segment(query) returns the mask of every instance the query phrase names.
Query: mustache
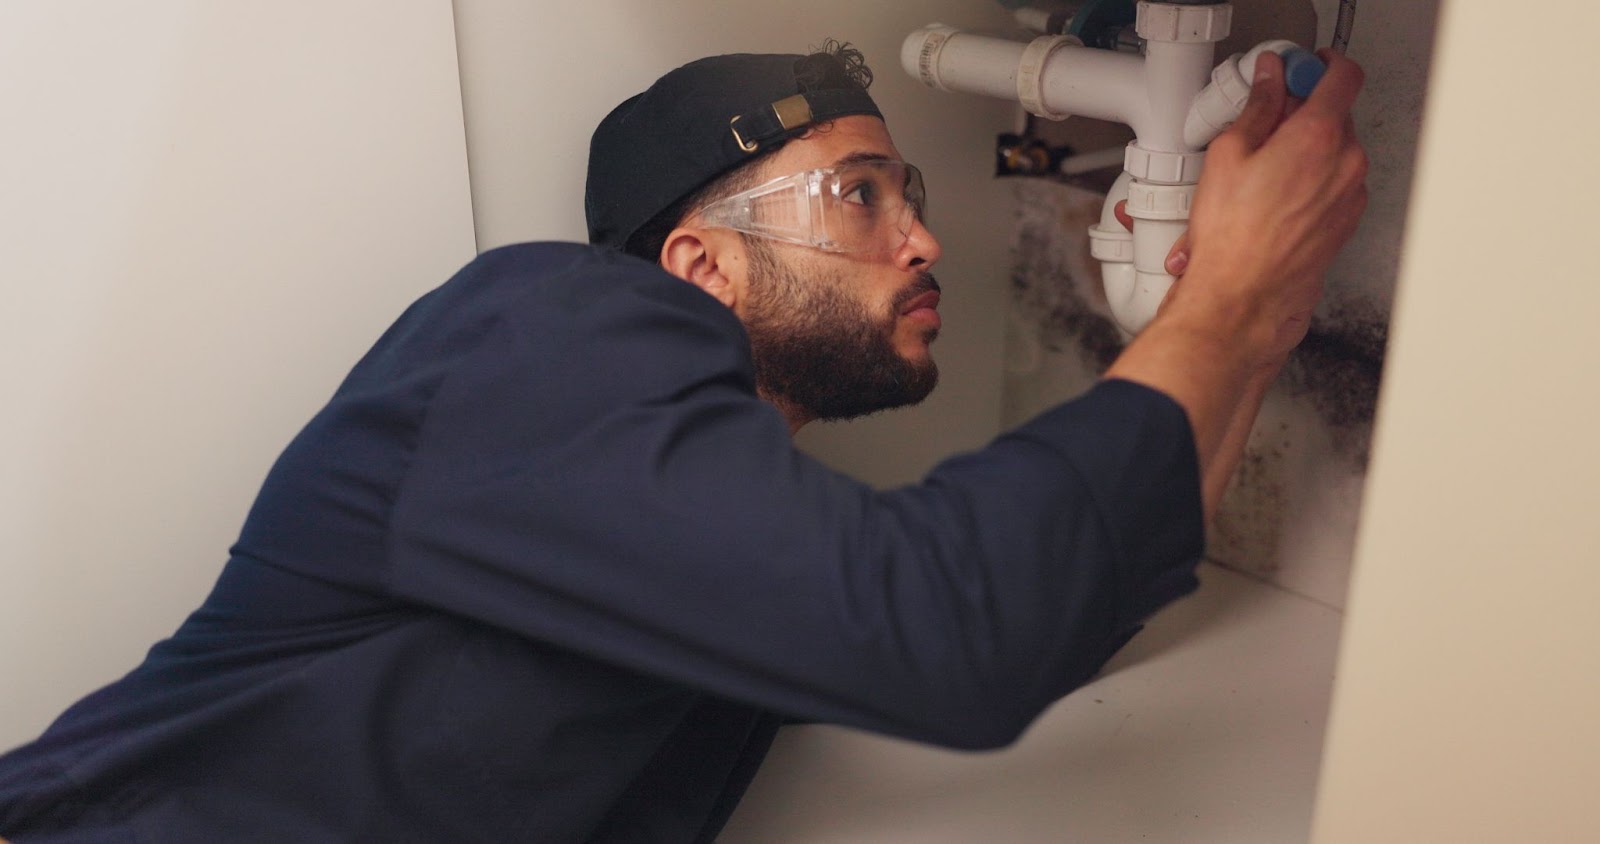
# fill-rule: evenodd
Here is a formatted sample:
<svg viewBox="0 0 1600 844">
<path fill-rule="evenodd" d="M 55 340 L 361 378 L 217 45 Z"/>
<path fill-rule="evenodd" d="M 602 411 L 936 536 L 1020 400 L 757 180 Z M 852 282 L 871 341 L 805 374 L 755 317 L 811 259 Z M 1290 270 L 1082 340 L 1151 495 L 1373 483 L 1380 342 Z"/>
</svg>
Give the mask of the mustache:
<svg viewBox="0 0 1600 844">
<path fill-rule="evenodd" d="M 896 295 L 892 307 L 897 311 L 913 299 L 930 292 L 941 292 L 942 288 L 934 276 L 929 272 L 922 272 L 909 284 Z"/>
</svg>

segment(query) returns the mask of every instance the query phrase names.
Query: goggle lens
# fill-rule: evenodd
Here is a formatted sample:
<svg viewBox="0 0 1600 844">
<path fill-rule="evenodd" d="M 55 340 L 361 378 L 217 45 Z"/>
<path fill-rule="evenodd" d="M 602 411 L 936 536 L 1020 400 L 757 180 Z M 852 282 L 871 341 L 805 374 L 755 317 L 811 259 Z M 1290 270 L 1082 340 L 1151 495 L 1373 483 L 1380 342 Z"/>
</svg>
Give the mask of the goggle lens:
<svg viewBox="0 0 1600 844">
<path fill-rule="evenodd" d="M 925 206 L 925 188 L 920 170 L 904 162 L 883 159 L 792 174 L 722 200 L 697 212 L 703 224 L 734 229 L 755 235 L 811 246 L 824 251 L 842 253 L 891 253 L 903 246 Z"/>
</svg>

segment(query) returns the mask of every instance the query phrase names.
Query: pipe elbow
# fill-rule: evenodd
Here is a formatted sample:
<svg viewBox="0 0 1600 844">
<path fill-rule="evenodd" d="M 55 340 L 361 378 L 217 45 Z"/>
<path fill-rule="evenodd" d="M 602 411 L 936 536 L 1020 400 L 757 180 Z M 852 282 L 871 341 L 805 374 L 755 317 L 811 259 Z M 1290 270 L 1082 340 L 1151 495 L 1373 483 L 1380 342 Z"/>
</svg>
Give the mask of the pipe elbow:
<svg viewBox="0 0 1600 844">
<path fill-rule="evenodd" d="M 1127 198 L 1131 175 L 1124 171 L 1108 191 L 1099 222 L 1089 227 L 1088 233 L 1091 256 L 1101 262 L 1101 280 L 1113 318 L 1126 342 L 1141 325 L 1130 327 L 1132 316 L 1129 306 L 1134 297 L 1135 277 L 1133 234 L 1116 217 L 1115 206 Z"/>
<path fill-rule="evenodd" d="M 1125 171 L 1108 194 L 1101 222 L 1090 229 L 1091 254 L 1102 262 L 1102 281 L 1114 321 L 1128 340 L 1153 320 L 1176 278 L 1165 272 L 1166 257 L 1187 228 L 1187 221 L 1194 185 L 1166 185 L 1141 182 Z M 1135 221 L 1134 232 L 1128 232 L 1115 217 L 1114 206 L 1126 198 L 1127 212 Z"/>
<path fill-rule="evenodd" d="M 1195 99 L 1186 117 L 1183 130 L 1185 143 L 1196 149 L 1202 148 L 1233 123 L 1242 112 L 1252 87 L 1257 59 L 1265 52 L 1274 52 L 1284 59 L 1285 81 L 1290 93 L 1301 98 L 1308 96 L 1322 76 L 1326 66 L 1315 55 L 1291 41 L 1276 39 L 1261 43 L 1246 53 L 1233 55 L 1213 69 L 1210 82 Z"/>
</svg>

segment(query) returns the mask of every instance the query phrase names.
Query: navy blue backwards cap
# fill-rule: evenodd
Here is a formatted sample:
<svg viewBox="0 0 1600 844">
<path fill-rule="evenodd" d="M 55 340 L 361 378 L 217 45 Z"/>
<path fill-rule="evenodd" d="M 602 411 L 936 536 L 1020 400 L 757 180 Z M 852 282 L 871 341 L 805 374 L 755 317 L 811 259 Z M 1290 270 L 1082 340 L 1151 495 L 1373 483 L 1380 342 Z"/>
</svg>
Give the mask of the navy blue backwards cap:
<svg viewBox="0 0 1600 844">
<path fill-rule="evenodd" d="M 778 148 L 813 124 L 856 113 L 883 117 L 861 82 L 852 82 L 837 62 L 835 71 L 819 72 L 815 56 L 736 54 L 704 58 L 667 73 L 646 91 L 623 102 L 602 121 L 591 138 L 585 201 L 590 243 L 624 248 L 629 238 L 655 216 L 725 172 Z"/>
</svg>

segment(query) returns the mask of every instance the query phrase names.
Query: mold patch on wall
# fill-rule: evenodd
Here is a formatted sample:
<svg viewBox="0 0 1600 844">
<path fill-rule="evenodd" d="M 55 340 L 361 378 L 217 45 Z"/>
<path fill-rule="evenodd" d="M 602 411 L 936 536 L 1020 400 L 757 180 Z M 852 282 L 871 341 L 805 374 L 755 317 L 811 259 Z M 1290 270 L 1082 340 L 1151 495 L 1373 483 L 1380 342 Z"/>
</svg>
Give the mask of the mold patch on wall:
<svg viewBox="0 0 1600 844">
<path fill-rule="evenodd" d="M 1022 326 L 1043 352 L 1071 355 L 1097 374 L 1104 371 L 1124 348 L 1121 336 L 1110 316 L 1097 262 L 1090 256 L 1087 229 L 1099 219 L 1105 195 L 1068 184 L 1040 179 L 1019 179 L 1014 182 L 1018 209 L 1012 248 L 1012 284 L 1016 308 L 1026 324 Z"/>
<path fill-rule="evenodd" d="M 1207 537 L 1209 558 L 1269 578 L 1282 567 L 1275 550 L 1280 546 L 1283 528 L 1291 496 L 1287 458 L 1297 450 L 1290 425 L 1283 420 L 1257 424 Z"/>
<path fill-rule="evenodd" d="M 1363 300 L 1328 305 L 1315 317 L 1305 339 L 1295 351 L 1276 387 L 1310 402 L 1328 426 L 1337 453 L 1365 467 L 1368 457 L 1387 343 L 1387 319 L 1375 304 Z"/>
<path fill-rule="evenodd" d="M 1097 374 L 1104 371 L 1122 350 L 1124 342 L 1110 317 L 1097 262 L 1090 257 L 1087 229 L 1099 219 L 1104 196 L 1076 186 L 1042 179 L 1018 179 L 1015 188 L 1019 208 L 1012 248 L 1012 281 L 1015 303 L 1040 351 L 1071 354 Z M 1387 341 L 1387 317 L 1375 302 L 1352 299 L 1323 302 L 1304 341 L 1292 354 L 1274 390 L 1309 402 L 1328 426 L 1340 454 L 1363 466 L 1366 460 Z"/>
<path fill-rule="evenodd" d="M 1369 203 L 1362 223 L 1329 272 L 1327 293 L 1308 334 L 1268 396 L 1238 472 L 1212 528 L 1209 555 L 1231 567 L 1257 574 L 1335 606 L 1342 605 L 1376 408 L 1418 135 L 1421 129 L 1438 0 L 1363 5 L 1350 40 L 1350 55 L 1365 67 L 1367 83 L 1355 109 L 1355 124 L 1369 154 Z M 1097 219 L 1102 198 L 1092 191 L 1042 179 L 1015 186 L 1020 208 L 1014 245 L 1014 334 L 1007 385 L 1007 420 L 1013 422 L 1087 388 L 1121 348 L 1100 288 L 1098 267 L 1088 256 L 1085 228 Z M 1303 3 L 1236 2 L 1235 23 L 1243 42 L 1284 35 L 1305 44 L 1327 44 L 1338 0 L 1316 0 L 1314 21 Z M 1089 152 L 1121 145 L 1098 122 L 1075 117 L 1062 122 L 1034 121 L 1042 142 Z M 1243 47 L 1224 45 L 1218 56 Z"/>
<path fill-rule="evenodd" d="M 1286 528 L 1316 495 L 1308 486 L 1327 481 L 1327 475 L 1360 476 L 1365 472 L 1387 337 L 1386 310 L 1377 303 L 1346 294 L 1342 299 L 1331 293 L 1315 316 L 1304 343 L 1293 353 L 1269 396 L 1209 535 L 1208 556 L 1221 564 L 1266 578 L 1294 577 L 1285 553 Z M 1012 422 L 1089 387 L 1120 353 L 1123 343 L 1106 304 L 1098 263 L 1090 257 L 1087 228 L 1099 219 L 1105 196 L 1079 186 L 1046 179 L 1027 178 L 1014 182 L 1018 206 L 1012 249 L 1014 302 L 1013 330 L 1021 336 L 1010 355 L 1012 384 L 1051 381 L 1049 389 L 1033 389 L 1028 403 L 1012 403 Z"/>
</svg>

